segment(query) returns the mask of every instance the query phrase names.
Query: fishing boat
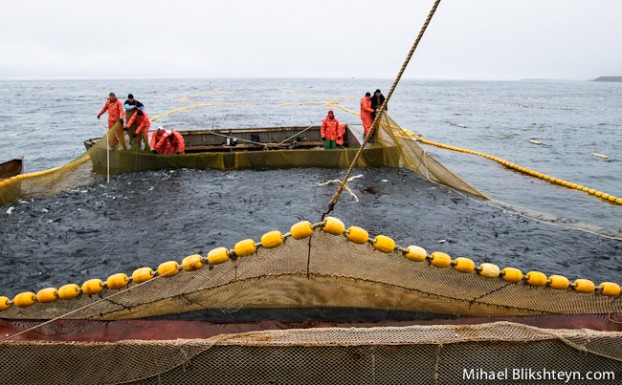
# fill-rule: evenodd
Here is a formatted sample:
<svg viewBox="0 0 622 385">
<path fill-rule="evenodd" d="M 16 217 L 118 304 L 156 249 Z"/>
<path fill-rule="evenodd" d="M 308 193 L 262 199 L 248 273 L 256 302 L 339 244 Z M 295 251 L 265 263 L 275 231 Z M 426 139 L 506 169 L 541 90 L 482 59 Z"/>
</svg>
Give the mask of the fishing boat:
<svg viewBox="0 0 622 385">
<path fill-rule="evenodd" d="M 131 148 L 127 150 L 109 149 L 101 138 L 86 139 L 84 143 L 96 172 L 104 172 L 108 170 L 114 174 L 126 172 L 172 168 L 213 169 L 223 170 L 277 168 L 316 167 L 347 167 L 354 158 L 362 140 L 362 132 L 353 127 L 347 126 L 342 145 L 333 150 L 324 150 L 320 126 L 291 126 L 287 127 L 249 128 L 179 131 L 185 141 L 185 154 L 163 155 L 154 154 L 148 149 Z M 387 152 L 392 150 L 385 146 L 371 145 L 364 150 L 359 162 L 360 167 L 372 167 L 387 166 L 385 159 L 391 159 Z"/>
<path fill-rule="evenodd" d="M 19 157 L 2 163 L 0 163 L 0 180 L 13 177 L 19 175 L 23 172 L 23 157 Z"/>
</svg>

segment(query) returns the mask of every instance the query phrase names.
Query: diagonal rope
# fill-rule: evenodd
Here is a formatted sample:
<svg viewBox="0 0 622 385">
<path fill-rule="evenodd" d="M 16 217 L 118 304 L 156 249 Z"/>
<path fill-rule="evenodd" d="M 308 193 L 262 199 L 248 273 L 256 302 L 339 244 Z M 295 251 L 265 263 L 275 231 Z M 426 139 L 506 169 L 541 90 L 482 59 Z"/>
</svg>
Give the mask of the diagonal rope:
<svg viewBox="0 0 622 385">
<path fill-rule="evenodd" d="M 343 180 L 335 194 L 333 196 L 329 204 L 328 210 L 322 215 L 322 219 L 333 210 L 335 206 L 338 202 L 352 172 L 366 144 L 377 128 L 381 117 L 393 93 L 412 57 L 436 10 L 441 0 L 436 0 L 433 5 L 420 31 L 407 56 L 392 86 L 380 108 L 376 111 L 376 115 L 372 124 L 372 126 L 362 143 L 349 167 Z"/>
</svg>

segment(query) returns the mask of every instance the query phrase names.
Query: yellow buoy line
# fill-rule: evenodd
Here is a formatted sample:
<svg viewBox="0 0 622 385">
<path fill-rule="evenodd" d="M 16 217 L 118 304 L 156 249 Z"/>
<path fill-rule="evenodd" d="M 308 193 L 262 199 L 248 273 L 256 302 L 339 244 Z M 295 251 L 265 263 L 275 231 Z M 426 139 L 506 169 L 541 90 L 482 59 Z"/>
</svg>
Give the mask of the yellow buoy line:
<svg viewBox="0 0 622 385">
<path fill-rule="evenodd" d="M 480 156 L 496 162 L 506 167 L 527 175 L 541 179 L 550 183 L 571 189 L 582 191 L 608 202 L 622 205 L 622 197 L 618 198 L 617 196 L 596 190 L 589 187 L 567 181 L 560 178 L 556 178 L 522 166 L 513 163 L 501 158 L 480 152 L 466 149 L 424 139 L 413 133 L 417 140 L 422 143 L 454 151 Z"/>
<path fill-rule="evenodd" d="M 21 308 L 32 306 L 36 303 L 50 303 L 59 300 L 70 300 L 83 295 L 96 295 L 106 290 L 121 290 L 131 284 L 135 286 L 149 281 L 155 278 L 168 278 L 176 275 L 182 271 L 189 272 L 198 270 L 206 266 L 210 268 L 228 261 L 251 256 L 260 248 L 270 249 L 283 245 L 288 238 L 300 240 L 310 237 L 316 228 L 321 228 L 324 232 L 336 236 L 343 236 L 349 241 L 355 244 L 371 244 L 374 249 L 384 253 L 397 253 L 414 262 L 425 262 L 436 268 L 446 268 L 453 267 L 456 271 L 474 274 L 489 279 L 502 279 L 507 282 L 517 284 L 524 284 L 535 287 L 546 287 L 558 290 L 570 289 L 578 293 L 595 294 L 613 297 L 619 297 L 621 293 L 620 285 L 612 282 L 604 282 L 597 286 L 591 280 L 577 279 L 572 282 L 566 277 L 559 275 L 548 276 L 538 271 L 530 271 L 524 275 L 519 269 L 511 267 L 501 268 L 493 263 L 483 263 L 478 266 L 470 258 L 460 257 L 454 259 L 446 253 L 436 251 L 429 254 L 423 247 L 411 245 L 405 248 L 397 245 L 393 239 L 384 235 L 378 235 L 372 239 L 365 229 L 355 226 L 346 227 L 342 221 L 334 217 L 327 217 L 321 222 L 313 224 L 308 221 L 298 222 L 291 227 L 289 232 L 284 234 L 277 230 L 265 233 L 258 242 L 248 239 L 237 242 L 232 249 L 221 247 L 214 248 L 205 256 L 195 254 L 185 257 L 180 264 L 176 261 L 163 262 L 155 270 L 149 267 L 138 268 L 129 276 L 124 273 L 113 274 L 106 279 L 89 279 L 80 285 L 73 283 L 67 284 L 59 288 L 44 288 L 35 293 L 31 291 L 22 292 L 11 298 L 0 295 L 0 311 L 8 310 L 12 305 Z"/>
</svg>

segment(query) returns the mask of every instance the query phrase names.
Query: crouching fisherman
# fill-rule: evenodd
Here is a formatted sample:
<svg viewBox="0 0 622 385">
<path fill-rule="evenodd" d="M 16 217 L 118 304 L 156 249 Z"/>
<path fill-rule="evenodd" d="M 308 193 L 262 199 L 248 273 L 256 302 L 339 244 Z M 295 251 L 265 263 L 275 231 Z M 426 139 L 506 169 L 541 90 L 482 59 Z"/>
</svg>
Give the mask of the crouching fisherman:
<svg viewBox="0 0 622 385">
<path fill-rule="evenodd" d="M 143 142 L 146 149 L 149 149 L 148 134 L 151 123 L 146 112 L 143 110 L 138 110 L 131 117 L 128 121 L 125 128 L 131 136 L 131 139 L 130 139 L 132 147 L 136 146 L 140 148 Z M 135 130 L 131 127 L 136 123 Z"/>
<path fill-rule="evenodd" d="M 152 133 L 150 144 L 150 148 L 153 152 L 157 144 L 163 137 L 165 133 L 165 129 L 161 126 L 159 126 L 153 134 Z"/>
<path fill-rule="evenodd" d="M 181 134 L 174 130 L 165 130 L 161 135 L 161 139 L 158 140 L 154 147 L 152 147 L 152 152 L 159 154 L 185 154 L 185 143 L 183 138 Z M 152 139 L 157 136 L 155 132 Z"/>
</svg>

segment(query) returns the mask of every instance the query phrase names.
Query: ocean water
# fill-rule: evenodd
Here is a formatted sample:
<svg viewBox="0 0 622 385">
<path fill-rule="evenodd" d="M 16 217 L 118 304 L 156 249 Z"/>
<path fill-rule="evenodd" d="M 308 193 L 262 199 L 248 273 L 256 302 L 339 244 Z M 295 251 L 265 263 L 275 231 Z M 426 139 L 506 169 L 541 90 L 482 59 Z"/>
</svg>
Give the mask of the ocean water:
<svg viewBox="0 0 622 385">
<path fill-rule="evenodd" d="M 237 240 L 259 236 L 272 228 L 286 231 L 296 220 L 317 220 L 326 209 L 335 187 L 320 187 L 319 183 L 342 176 L 345 171 L 312 169 L 226 172 L 185 170 L 136 173 L 113 177 L 110 184 L 97 178 L 84 186 L 52 197 L 19 202 L 0 208 L 0 249 L 2 288 L 12 292 L 107 275 L 119 271 L 129 272 L 140 265 L 155 266 L 166 259 L 177 259 L 221 245 L 231 247 Z M 487 262 L 599 280 L 621 281 L 621 242 L 559 226 L 588 226 L 608 234 L 622 233 L 622 206 L 611 205 L 584 193 L 549 184 L 512 171 L 486 159 L 428 146 L 423 147 L 452 171 L 495 201 L 486 201 L 470 198 L 430 183 L 408 171 L 385 169 L 354 171 L 363 176 L 352 185 L 361 202 L 357 203 L 345 195 L 334 213 L 348 222 L 394 237 L 401 245 L 415 244 Z M 390 115 L 401 125 L 435 141 L 492 154 L 528 168 L 622 197 L 622 153 L 619 148 L 622 129 L 622 84 L 567 81 L 523 81 L 507 82 L 402 80 L 389 106 Z M 343 105 L 355 111 L 364 92 L 390 88 L 389 79 L 206 79 L 202 80 L 104 80 L 0 81 L 0 161 L 24 155 L 27 173 L 61 165 L 84 153 L 83 139 L 101 136 L 103 131 L 96 117 L 110 90 L 122 98 L 130 91 L 145 105 L 150 116 L 178 108 L 206 103 L 210 105 L 166 116 L 154 124 L 178 129 L 233 128 L 320 124 L 329 107 L 307 103 L 340 100 Z M 547 214 L 543 224 L 498 207 L 498 202 L 510 206 Z M 360 124 L 359 117 L 334 109 L 340 122 Z M 595 157 L 592 153 L 607 154 L 608 160 Z M 530 139 L 543 143 L 535 146 Z"/>
</svg>

